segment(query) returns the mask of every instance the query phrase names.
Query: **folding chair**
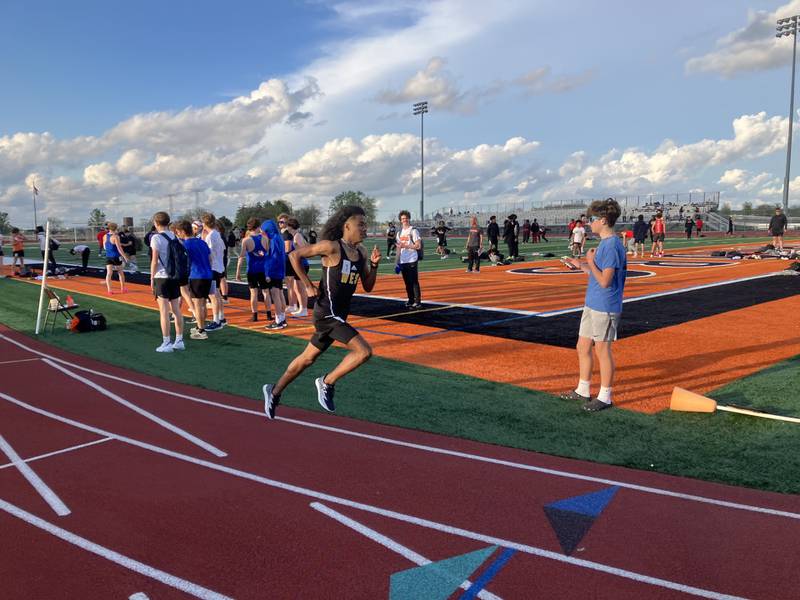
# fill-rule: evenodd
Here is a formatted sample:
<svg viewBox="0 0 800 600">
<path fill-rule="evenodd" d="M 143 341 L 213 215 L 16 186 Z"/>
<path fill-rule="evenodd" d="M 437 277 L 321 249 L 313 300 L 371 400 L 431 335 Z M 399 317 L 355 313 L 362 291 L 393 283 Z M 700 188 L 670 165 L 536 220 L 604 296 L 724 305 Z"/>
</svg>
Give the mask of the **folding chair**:
<svg viewBox="0 0 800 600">
<path fill-rule="evenodd" d="M 47 312 L 45 316 L 43 331 L 46 331 L 47 322 L 52 314 L 51 332 L 54 332 L 55 323 L 58 314 L 61 314 L 68 323 L 72 320 L 73 316 L 71 311 L 80 306 L 76 304 L 67 305 L 63 303 L 55 292 L 50 288 L 45 286 L 45 292 L 48 298 Z"/>
</svg>

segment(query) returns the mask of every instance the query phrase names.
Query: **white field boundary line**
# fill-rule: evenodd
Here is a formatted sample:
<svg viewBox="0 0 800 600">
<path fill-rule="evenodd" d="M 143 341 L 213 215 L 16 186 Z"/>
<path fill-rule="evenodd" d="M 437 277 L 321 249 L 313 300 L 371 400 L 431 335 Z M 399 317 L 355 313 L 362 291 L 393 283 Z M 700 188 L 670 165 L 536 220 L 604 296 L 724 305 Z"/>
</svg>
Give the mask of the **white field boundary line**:
<svg viewBox="0 0 800 600">
<path fill-rule="evenodd" d="M 72 512 L 57 495 L 21 458 L 1 434 L 0 436 L 0 448 L 6 455 L 11 462 L 42 497 L 58 516 L 66 516 Z"/>
<path fill-rule="evenodd" d="M 223 451 L 165 420 L 134 404 L 128 401 L 88 379 L 80 377 L 48 358 L 43 358 L 43 362 L 81 383 L 82 383 L 94 389 L 103 395 L 120 404 L 141 415 L 164 428 L 218 457 L 224 457 L 228 455 Z"/>
<path fill-rule="evenodd" d="M 316 510 L 386 548 L 400 555 L 419 566 L 431 564 L 431 560 L 417 553 L 396 541 L 334 510 L 319 502 L 314 502 L 309 505 Z M 503 599 L 485 590 L 482 590 L 476 595 L 484 600 L 501 600 Z M 469 580 L 465 580 L 459 587 L 467 591 L 473 583 Z"/>
<path fill-rule="evenodd" d="M 518 550 L 525 553 L 567 564 L 621 577 L 641 583 L 683 592 L 695 596 L 717 600 L 744 600 L 739 597 L 725 594 L 635 572 L 601 563 L 572 557 L 530 545 L 480 533 L 359 502 L 300 486 L 280 481 L 187 455 L 100 429 L 50 412 L 31 405 L 0 392 L 0 398 L 35 413 L 95 434 L 111 437 L 119 441 L 162 455 L 260 484 L 317 500 L 349 507 L 403 522 L 469 539 Z"/>
<path fill-rule="evenodd" d="M 0 498 L 0 509 L 21 520 L 60 539 L 112 562 L 123 567 L 177 589 L 197 598 L 205 600 L 233 600 L 228 597 L 181 578 L 155 568 L 100 545 L 42 519 Z"/>
<path fill-rule="evenodd" d="M 732 284 L 772 277 L 778 275 L 780 272 L 771 273 L 748 277 L 705 284 L 678 289 L 652 293 L 628 298 L 623 300 L 623 304 L 660 297 L 668 296 L 698 290 L 716 287 L 720 287 Z M 544 318 L 582 311 L 583 306 L 566 309 L 539 313 L 537 316 Z"/>
<path fill-rule="evenodd" d="M 697 502 L 732 509 L 800 520 L 800 513 L 792 512 L 683 493 L 656 487 L 640 485 L 621 481 L 532 465 L 410 442 L 294 419 L 277 416 L 278 420 L 296 425 L 407 448 L 469 460 L 560 477 L 620 487 L 640 492 Z M 94 370 L 54 357 L 28 347 L 0 333 L 1 338 L 29 351 L 68 365 L 72 368 L 81 370 L 138 387 L 205 405 L 264 418 L 265 414 L 261 411 L 246 409 L 202 399 Z"/>
<path fill-rule="evenodd" d="M 110 437 L 105 437 L 88 443 L 73 446 L 59 450 L 31 457 L 23 460 L 24 463 L 28 463 L 58 455 L 68 453 L 80 449 L 103 443 L 114 439 Z M 15 463 L 8 463 L 0 466 L 0 470 L 16 466 Z"/>
<path fill-rule="evenodd" d="M 18 364 L 19 363 L 36 361 L 42 359 L 36 358 L 30 358 L 26 359 L 19 359 L 3 361 L 0 361 L 0 365 Z"/>
<path fill-rule="evenodd" d="M 145 593 L 141 592 L 134 594 L 130 596 L 128 600 L 149 600 L 149 598 Z"/>
</svg>

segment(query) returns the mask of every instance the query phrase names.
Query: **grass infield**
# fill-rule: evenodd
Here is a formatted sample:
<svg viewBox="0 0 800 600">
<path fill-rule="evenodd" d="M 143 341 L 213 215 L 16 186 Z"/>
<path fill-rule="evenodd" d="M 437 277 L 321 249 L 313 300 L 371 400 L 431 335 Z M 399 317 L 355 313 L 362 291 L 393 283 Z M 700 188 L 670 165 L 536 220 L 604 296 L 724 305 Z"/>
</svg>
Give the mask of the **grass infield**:
<svg viewBox="0 0 800 600">
<path fill-rule="evenodd" d="M 562 456 L 786 493 L 800 493 L 800 426 L 724 413 L 704 415 L 663 412 L 652 416 L 619 409 L 592 414 L 581 411 L 579 406 L 540 392 L 377 357 L 341 381 L 337 387 L 337 414 L 348 417 Z M 83 309 L 91 307 L 107 315 L 109 330 L 77 335 L 64 330 L 62 323 L 41 339 L 59 348 L 155 376 L 254 399 L 254 407 L 261 405 L 261 384 L 275 381 L 289 361 L 304 347 L 305 341 L 281 335 L 267 336 L 230 327 L 212 334 L 207 341 L 187 340 L 187 352 L 162 355 L 154 351 L 161 339 L 155 312 L 101 298 L 72 294 Z M 731 403 L 800 417 L 795 401 L 800 384 L 800 355 L 710 394 L 721 403 Z M 32 336 L 39 287 L 6 278 L 0 281 L 0 322 Z M 313 379 L 331 369 L 344 355 L 344 349 L 333 347 L 283 394 L 282 404 L 318 411 Z M 523 359 L 507 368 L 525 368 Z"/>
</svg>

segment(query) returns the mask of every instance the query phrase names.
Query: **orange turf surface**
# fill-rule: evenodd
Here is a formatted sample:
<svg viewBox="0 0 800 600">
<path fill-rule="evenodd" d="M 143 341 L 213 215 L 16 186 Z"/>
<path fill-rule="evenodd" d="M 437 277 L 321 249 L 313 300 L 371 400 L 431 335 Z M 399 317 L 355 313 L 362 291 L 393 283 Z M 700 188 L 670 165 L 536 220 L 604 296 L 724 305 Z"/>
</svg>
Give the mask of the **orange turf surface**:
<svg viewBox="0 0 800 600">
<path fill-rule="evenodd" d="M 702 394 L 800 353 L 800 331 L 786 319 L 800 310 L 800 296 L 793 296 L 617 340 L 613 346 L 617 372 L 613 396 L 618 407 L 651 413 L 667 408 L 671 391 L 676 384 Z M 376 355 L 555 394 L 573 388 L 577 378 L 577 355 L 570 349 L 459 331 L 452 331 L 384 319 L 352 315 L 349 321 L 362 331 Z M 423 300 L 530 311 L 547 311 L 583 306 L 585 275 L 509 275 L 508 270 L 533 266 L 563 269 L 557 261 L 520 263 L 507 267 L 484 267 L 479 275 L 456 270 L 420 273 Z M 631 261 L 628 268 L 652 271 L 656 276 L 628 280 L 625 294 L 628 298 L 765 274 L 786 269 L 786 260 L 741 260 L 728 266 L 693 268 L 641 266 Z M 50 279 L 49 286 L 96 296 L 106 296 L 104 280 L 76 276 L 65 280 Z M 250 323 L 249 302 L 232 297 L 225 314 L 230 325 L 263 332 L 264 321 Z M 149 286 L 129 285 L 130 292 L 111 299 L 156 309 Z M 381 275 L 372 295 L 404 298 L 404 288 L 399 277 Z M 309 339 L 314 328 L 308 319 L 290 319 L 290 327 L 278 334 Z M 400 337 L 432 332 L 439 334 L 418 340 Z M 599 378 L 596 365 L 592 391 L 596 394 Z M 690 262 L 716 259 L 663 259 Z M 420 312 L 443 310 L 441 306 L 431 306 Z M 154 318 L 154 337 L 158 325 Z"/>
</svg>

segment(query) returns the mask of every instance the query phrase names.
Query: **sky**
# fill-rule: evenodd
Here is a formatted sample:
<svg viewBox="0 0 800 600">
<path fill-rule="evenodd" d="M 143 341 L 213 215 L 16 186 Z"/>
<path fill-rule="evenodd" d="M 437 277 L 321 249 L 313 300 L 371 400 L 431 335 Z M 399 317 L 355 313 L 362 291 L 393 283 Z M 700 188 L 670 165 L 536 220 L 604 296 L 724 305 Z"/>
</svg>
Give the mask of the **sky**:
<svg viewBox="0 0 800 600">
<path fill-rule="evenodd" d="M 420 119 L 411 115 L 413 102 L 429 101 L 424 133 L 426 213 L 457 206 L 553 202 L 614 196 L 718 191 L 733 206 L 781 202 L 786 155 L 792 39 L 775 39 L 775 19 L 800 14 L 800 1 L 719 0 L 634 3 L 620 0 L 504 0 L 494 3 L 465 0 L 333 2 L 291 0 L 283 2 L 142 1 L 134 3 L 41 0 L 36 3 L 5 0 L 0 9 L 0 129 L 0 208 L 16 226 L 33 225 L 32 186 L 38 189 L 39 222 L 50 216 L 66 224 L 84 224 L 93 208 L 101 208 L 109 219 L 146 218 L 173 203 L 176 212 L 199 205 L 232 218 L 240 205 L 281 198 L 298 208 L 316 204 L 325 212 L 331 198 L 341 191 L 359 190 L 376 199 L 383 219 L 406 207 L 417 217 L 420 192 Z M 800 178 L 792 176 L 790 203 L 800 202 Z"/>
</svg>

